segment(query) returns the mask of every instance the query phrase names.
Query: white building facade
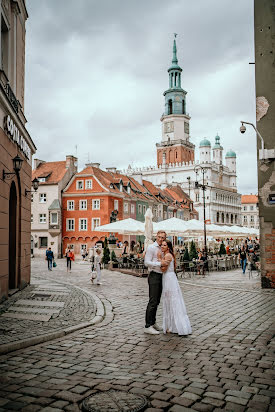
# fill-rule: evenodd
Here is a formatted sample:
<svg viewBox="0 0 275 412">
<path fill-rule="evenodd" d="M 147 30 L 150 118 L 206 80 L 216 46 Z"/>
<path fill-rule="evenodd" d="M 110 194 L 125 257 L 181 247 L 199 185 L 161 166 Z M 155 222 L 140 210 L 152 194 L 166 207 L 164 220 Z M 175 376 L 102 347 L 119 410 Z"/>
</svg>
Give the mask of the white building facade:
<svg viewBox="0 0 275 412">
<path fill-rule="evenodd" d="M 51 247 L 55 257 L 61 257 L 62 251 L 62 191 L 68 183 L 73 175 L 77 172 L 77 159 L 73 156 L 66 156 L 66 161 L 46 162 L 38 159 L 34 159 L 34 169 L 31 177 L 39 179 L 39 187 L 36 193 L 32 193 L 31 214 L 31 251 L 33 256 L 45 256 L 47 247 Z"/>
<path fill-rule="evenodd" d="M 242 225 L 250 228 L 254 228 L 259 229 L 259 211 L 258 196 L 256 195 L 251 194 L 249 195 L 242 195 L 241 204 L 242 202 Z"/>
<path fill-rule="evenodd" d="M 237 192 L 236 179 L 236 153 L 230 149 L 225 156 L 225 165 L 223 158 L 223 149 L 218 134 L 215 138 L 215 143 L 213 147 L 208 139 L 203 139 L 200 144 L 200 158 L 196 162 L 195 155 L 195 146 L 190 140 L 189 129 L 190 117 L 186 110 L 186 98 L 187 92 L 181 88 L 181 74 L 182 70 L 178 65 L 176 43 L 174 39 L 172 66 L 168 69 L 169 77 L 169 89 L 164 92 L 165 100 L 165 111 L 161 118 L 162 126 L 162 137 L 161 142 L 156 144 L 157 150 L 157 165 L 153 167 L 146 167 L 135 169 L 130 167 L 122 172 L 133 177 L 142 173 L 143 178 L 163 189 L 169 185 L 180 185 L 185 192 L 190 196 L 194 203 L 194 208 L 199 212 L 199 219 L 203 221 L 203 189 L 197 195 L 194 189 L 196 180 L 202 185 L 204 173 L 205 195 L 206 219 L 210 223 L 226 225 L 241 225 L 241 195 Z"/>
</svg>

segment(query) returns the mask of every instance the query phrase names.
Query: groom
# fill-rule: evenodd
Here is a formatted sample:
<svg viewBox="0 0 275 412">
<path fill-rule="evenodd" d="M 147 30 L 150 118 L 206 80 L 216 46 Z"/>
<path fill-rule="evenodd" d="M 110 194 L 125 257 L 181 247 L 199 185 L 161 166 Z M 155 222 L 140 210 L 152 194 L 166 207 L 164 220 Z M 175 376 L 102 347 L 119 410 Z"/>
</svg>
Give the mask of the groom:
<svg viewBox="0 0 275 412">
<path fill-rule="evenodd" d="M 159 334 L 162 329 L 159 325 L 156 324 L 156 314 L 158 306 L 160 302 L 162 291 L 162 274 L 164 269 L 161 265 L 161 263 L 158 259 L 158 254 L 161 250 L 161 245 L 164 240 L 166 240 L 166 233 L 163 231 L 158 231 L 157 235 L 156 240 L 153 244 L 148 246 L 145 257 L 144 263 L 148 268 L 149 297 L 149 301 L 147 306 L 145 320 L 146 320 L 146 324 L 144 329 L 144 333 L 155 335 Z"/>
</svg>

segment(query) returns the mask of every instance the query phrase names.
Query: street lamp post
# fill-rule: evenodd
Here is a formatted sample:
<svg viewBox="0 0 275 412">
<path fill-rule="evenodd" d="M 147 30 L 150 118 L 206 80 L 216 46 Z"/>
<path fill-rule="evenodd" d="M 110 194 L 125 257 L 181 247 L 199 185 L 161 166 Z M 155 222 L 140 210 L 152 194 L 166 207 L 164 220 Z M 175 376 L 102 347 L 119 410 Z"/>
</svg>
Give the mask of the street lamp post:
<svg viewBox="0 0 275 412">
<path fill-rule="evenodd" d="M 205 193 L 207 186 L 205 183 L 204 174 L 205 176 L 206 171 L 207 170 L 199 165 L 198 165 L 196 166 L 195 166 L 194 170 L 196 174 L 195 189 L 195 194 L 199 194 L 199 189 L 202 189 L 203 191 L 203 203 L 204 223 L 204 247 L 206 258 L 207 260 L 207 251 L 206 232 L 206 216 L 205 197 Z M 198 182 L 197 176 L 198 174 L 199 169 L 201 169 L 202 173 L 202 184 Z"/>
<path fill-rule="evenodd" d="M 189 176 L 187 177 L 188 183 L 189 197 L 190 199 L 190 187 L 191 181 L 190 183 L 191 177 Z"/>
</svg>

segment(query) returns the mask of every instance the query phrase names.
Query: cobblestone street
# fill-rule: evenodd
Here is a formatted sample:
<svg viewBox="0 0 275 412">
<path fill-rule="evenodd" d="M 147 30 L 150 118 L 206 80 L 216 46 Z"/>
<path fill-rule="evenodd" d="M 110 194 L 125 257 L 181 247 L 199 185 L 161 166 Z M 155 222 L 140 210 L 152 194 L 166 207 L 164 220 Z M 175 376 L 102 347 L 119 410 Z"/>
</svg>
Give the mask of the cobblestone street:
<svg viewBox="0 0 275 412">
<path fill-rule="evenodd" d="M 154 336 L 143 335 L 144 316 L 148 298 L 148 288 L 147 279 L 109 271 L 103 271 L 102 286 L 94 285 L 89 281 L 89 265 L 81 262 L 74 263 L 71 273 L 66 273 L 64 261 L 58 260 L 56 270 L 48 272 L 43 261 L 35 258 L 32 265 L 33 278 L 31 288 L 39 288 L 38 299 L 44 289 L 59 291 L 52 300 L 66 303 L 67 296 L 75 296 L 68 307 L 69 317 L 74 322 L 86 322 L 95 315 L 95 306 L 102 305 L 105 318 L 100 322 L 53 340 L 1 355 L 1 376 L 0 411 L 14 410 L 29 411 L 76 411 L 81 410 L 83 400 L 94 393 L 112 388 L 146 396 L 148 400 L 148 411 L 233 411 L 275 411 L 275 381 L 273 368 L 274 348 L 272 318 L 274 311 L 274 292 L 259 290 L 259 281 L 242 276 L 241 271 L 217 273 L 202 279 L 180 279 L 185 301 L 194 333 L 186 338 L 170 334 Z M 62 316 L 62 311 L 43 323 L 28 319 L 16 320 L 5 316 L 4 326 L 8 328 L 8 321 L 17 324 L 16 340 L 36 335 L 37 325 L 46 331 Z M 16 312 L 11 310 L 10 300 L 1 312 Z M 161 324 L 161 309 L 157 315 Z M 2 327 L 4 317 L 0 317 Z M 11 336 L 7 330 L 6 336 Z"/>
</svg>

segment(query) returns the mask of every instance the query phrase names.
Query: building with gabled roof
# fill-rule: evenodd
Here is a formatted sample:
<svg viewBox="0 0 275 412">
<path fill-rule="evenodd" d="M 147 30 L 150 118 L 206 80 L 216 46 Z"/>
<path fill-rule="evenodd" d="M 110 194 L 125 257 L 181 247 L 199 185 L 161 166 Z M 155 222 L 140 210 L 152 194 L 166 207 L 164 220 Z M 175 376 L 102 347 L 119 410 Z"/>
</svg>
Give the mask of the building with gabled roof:
<svg viewBox="0 0 275 412">
<path fill-rule="evenodd" d="M 252 194 L 248 195 L 242 195 L 241 199 L 242 207 L 241 216 L 242 214 L 242 225 L 247 227 L 260 229 L 259 228 L 259 204 L 258 195 L 255 195 Z"/>
<path fill-rule="evenodd" d="M 33 256 L 44 256 L 47 248 L 51 247 L 55 257 L 60 257 L 62 253 L 62 192 L 64 188 L 68 183 L 73 175 L 77 172 L 77 158 L 68 154 L 65 161 L 47 162 L 38 159 L 34 159 L 34 169 L 32 173 L 32 179 L 37 178 L 39 181 L 39 187 L 37 192 L 32 194 L 31 213 L 31 247 Z"/>
</svg>

